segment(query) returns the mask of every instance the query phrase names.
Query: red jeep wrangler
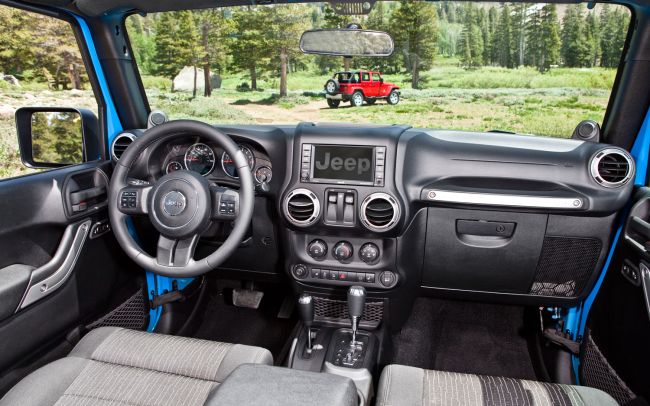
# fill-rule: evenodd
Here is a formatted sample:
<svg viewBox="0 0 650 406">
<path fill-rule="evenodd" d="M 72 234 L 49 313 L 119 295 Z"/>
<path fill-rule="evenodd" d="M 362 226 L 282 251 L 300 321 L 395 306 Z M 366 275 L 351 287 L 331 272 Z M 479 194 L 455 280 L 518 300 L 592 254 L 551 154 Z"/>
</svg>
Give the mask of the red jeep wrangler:
<svg viewBox="0 0 650 406">
<path fill-rule="evenodd" d="M 332 108 L 337 108 L 341 101 L 350 101 L 351 105 L 355 107 L 360 107 L 364 100 L 370 105 L 374 104 L 379 99 L 386 99 L 389 104 L 394 105 L 398 103 L 400 99 L 399 87 L 393 84 L 384 81 L 380 73 L 371 71 L 350 71 L 346 72 L 339 72 L 326 82 L 325 87 L 327 103 Z"/>
</svg>

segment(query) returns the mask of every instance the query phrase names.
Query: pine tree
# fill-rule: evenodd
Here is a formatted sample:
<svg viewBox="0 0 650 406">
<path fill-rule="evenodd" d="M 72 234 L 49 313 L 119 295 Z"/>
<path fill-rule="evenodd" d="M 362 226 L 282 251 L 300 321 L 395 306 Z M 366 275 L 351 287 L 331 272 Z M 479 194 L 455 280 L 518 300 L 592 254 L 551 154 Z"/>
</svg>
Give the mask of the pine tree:
<svg viewBox="0 0 650 406">
<path fill-rule="evenodd" d="M 559 61 L 561 45 L 560 34 L 560 29 L 557 12 L 555 4 L 551 3 L 543 6 L 540 15 L 540 35 L 539 39 L 540 47 L 539 58 L 536 64 L 537 69 L 543 73 L 550 69 L 551 65 L 556 65 Z"/>
<path fill-rule="evenodd" d="M 249 72 L 251 83 L 250 88 L 257 91 L 257 81 L 260 69 L 264 70 L 268 68 L 270 62 L 269 47 L 266 28 L 262 13 L 257 8 L 249 7 L 242 7 L 233 13 L 235 37 L 230 47 L 230 51 L 232 58 L 232 63 L 231 67 L 236 71 L 244 70 Z"/>
<path fill-rule="evenodd" d="M 510 12 L 510 8 L 506 3 L 502 8 L 498 23 L 498 27 L 493 40 L 493 53 L 496 57 L 496 63 L 501 66 L 509 68 L 514 68 L 515 66 L 514 56 L 512 52 L 514 40 L 513 39 L 511 17 Z"/>
<path fill-rule="evenodd" d="M 161 13 L 155 25 L 155 58 L 156 62 L 155 73 L 168 78 L 173 79 L 183 66 L 180 53 L 176 43 L 177 23 L 173 13 Z"/>
<path fill-rule="evenodd" d="M 512 3 L 512 15 L 511 19 L 512 35 L 512 51 L 514 66 L 517 67 L 524 64 L 526 49 L 526 43 L 525 39 L 526 35 L 526 25 L 528 4 L 519 2 L 517 3 Z"/>
<path fill-rule="evenodd" d="M 411 84 L 412 88 L 418 89 L 420 78 L 420 71 L 431 66 L 437 50 L 437 16 L 434 4 L 413 0 L 401 0 L 399 7 L 392 14 L 390 25 L 393 34 L 404 59 L 405 64 L 411 73 Z"/>
<path fill-rule="evenodd" d="M 499 20 L 499 15 L 498 10 L 495 6 L 491 6 L 488 13 L 488 18 L 489 34 L 490 42 L 484 44 L 485 48 L 489 54 L 489 58 L 485 62 L 493 65 L 497 63 L 498 56 L 497 55 L 497 49 L 494 45 L 495 39 L 497 35 L 498 26 Z"/>
<path fill-rule="evenodd" d="M 464 9 L 464 20 L 463 29 L 460 41 L 459 48 L 462 62 L 465 67 L 470 68 L 480 67 L 483 63 L 483 38 L 480 26 L 478 20 L 478 12 L 473 2 L 466 2 Z"/>
<path fill-rule="evenodd" d="M 601 26 L 601 38 L 600 42 L 601 48 L 601 66 L 613 68 L 618 66 L 625 42 L 629 20 L 629 16 L 625 13 L 617 9 L 613 11 L 609 5 L 603 5 L 603 9 L 601 13 L 600 28 Z"/>
<path fill-rule="evenodd" d="M 585 28 L 585 22 L 582 15 L 582 9 L 583 5 L 579 4 L 575 4 L 567 6 L 567 8 L 562 23 L 562 27 L 561 40 L 562 44 L 561 49 L 561 55 L 565 66 L 570 67 L 584 67 L 589 65 L 589 50 L 586 43 Z"/>
<path fill-rule="evenodd" d="M 588 11 L 585 20 L 585 36 L 588 58 L 588 64 L 590 67 L 597 66 L 601 54 L 600 43 L 600 31 L 599 22 L 595 11 Z"/>
</svg>

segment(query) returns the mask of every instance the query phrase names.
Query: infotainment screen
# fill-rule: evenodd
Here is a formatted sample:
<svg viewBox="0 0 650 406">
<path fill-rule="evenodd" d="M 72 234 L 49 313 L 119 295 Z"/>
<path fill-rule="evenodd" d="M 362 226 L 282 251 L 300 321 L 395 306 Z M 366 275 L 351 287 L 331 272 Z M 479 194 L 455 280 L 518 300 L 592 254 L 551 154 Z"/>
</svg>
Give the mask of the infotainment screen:
<svg viewBox="0 0 650 406">
<path fill-rule="evenodd" d="M 313 145 L 313 152 L 314 156 L 312 178 L 317 179 L 326 179 L 348 181 L 367 182 L 372 183 L 374 180 L 374 147 L 360 146 Z"/>
</svg>

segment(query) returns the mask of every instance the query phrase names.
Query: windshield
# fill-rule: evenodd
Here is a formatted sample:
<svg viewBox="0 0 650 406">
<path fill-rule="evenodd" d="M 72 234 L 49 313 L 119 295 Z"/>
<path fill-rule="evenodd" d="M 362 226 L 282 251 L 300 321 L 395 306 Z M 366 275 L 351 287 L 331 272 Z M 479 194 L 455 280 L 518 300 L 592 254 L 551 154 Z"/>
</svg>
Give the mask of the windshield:
<svg viewBox="0 0 650 406">
<path fill-rule="evenodd" d="M 218 124 L 290 124 L 302 121 L 386 124 L 406 124 L 416 127 L 484 131 L 503 131 L 569 138 L 578 122 L 588 119 L 602 124 L 626 38 L 630 17 L 629 9 L 621 6 L 597 3 L 591 10 L 584 4 L 561 5 L 533 3 L 431 2 L 403 1 L 399 2 L 376 2 L 367 15 L 340 15 L 327 3 L 318 3 L 236 7 L 130 16 L 127 20 L 128 33 L 151 108 L 164 110 L 172 119 L 191 118 Z M 348 57 L 305 54 L 300 51 L 300 37 L 306 30 L 348 27 L 352 22 L 363 29 L 387 32 L 394 40 L 394 53 L 388 57 Z"/>
</svg>

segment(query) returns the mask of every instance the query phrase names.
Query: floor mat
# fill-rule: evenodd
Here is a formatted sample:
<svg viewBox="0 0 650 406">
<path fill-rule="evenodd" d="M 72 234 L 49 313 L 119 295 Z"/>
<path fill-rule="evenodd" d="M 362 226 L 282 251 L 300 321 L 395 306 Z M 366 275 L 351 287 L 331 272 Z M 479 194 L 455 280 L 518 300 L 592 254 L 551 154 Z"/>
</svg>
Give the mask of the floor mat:
<svg viewBox="0 0 650 406">
<path fill-rule="evenodd" d="M 211 295 L 206 306 L 202 323 L 194 335 L 196 338 L 257 346 L 269 349 L 273 355 L 276 363 L 281 362 L 279 358 L 284 347 L 289 338 L 296 323 L 296 318 L 282 319 L 277 317 L 285 295 L 275 292 L 271 289 L 267 289 L 258 309 L 254 309 L 232 306 L 231 288 L 221 284 L 216 292 Z"/>
<path fill-rule="evenodd" d="M 402 364 L 428 369 L 509 377 L 523 379 L 536 379 L 526 340 L 523 334 L 524 312 L 523 307 L 443 300 L 418 297 L 410 317 L 400 333 L 392 336 L 394 351 L 390 363 Z"/>
</svg>

